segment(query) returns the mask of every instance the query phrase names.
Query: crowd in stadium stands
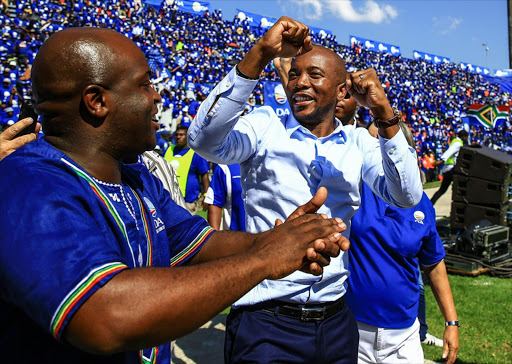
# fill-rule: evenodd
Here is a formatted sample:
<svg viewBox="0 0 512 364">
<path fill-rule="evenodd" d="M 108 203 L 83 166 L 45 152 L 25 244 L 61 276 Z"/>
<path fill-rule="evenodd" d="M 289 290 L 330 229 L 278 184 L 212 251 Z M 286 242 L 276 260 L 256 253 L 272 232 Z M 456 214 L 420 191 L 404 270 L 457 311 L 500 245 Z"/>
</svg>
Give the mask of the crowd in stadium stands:
<svg viewBox="0 0 512 364">
<path fill-rule="evenodd" d="M 107 1 L 90 0 L 80 1 L 18 0 L 14 8 L 10 8 L 3 2 L 0 6 L 0 24 L 2 36 L 0 40 L 0 67 L 2 71 L 0 121 L 3 126 L 12 124 L 17 118 L 21 99 L 30 97 L 30 66 L 39 47 L 45 39 L 58 30 L 74 26 L 91 26 L 112 28 L 133 39 L 144 52 L 154 73 L 154 83 L 163 100 L 159 116 L 162 127 L 159 145 L 162 150 L 168 147 L 177 124 L 189 125 L 201 102 L 217 82 L 234 66 L 265 31 L 261 28 L 251 27 L 246 19 L 224 20 L 220 9 L 199 16 L 180 11 L 172 1 L 165 2 L 159 10 L 135 0 Z M 436 64 L 365 50 L 359 45 L 345 46 L 338 43 L 335 36 L 331 34 L 321 36 L 313 34 L 313 41 L 336 50 L 345 60 L 349 71 L 371 67 L 375 68 L 392 104 L 401 110 L 417 141 L 420 160 L 429 179 L 434 179 L 432 158 L 438 158 L 451 139 L 462 126 L 461 120 L 472 103 L 512 105 L 512 95 L 500 92 L 498 85 L 482 81 L 482 76 L 461 70 L 455 63 Z M 471 126 L 470 135 L 471 142 L 489 146 L 512 153 L 512 127 L 508 124 L 495 130 Z M 248 108 L 263 104 L 263 89 L 260 82 L 248 103 Z M 261 80 L 277 80 L 277 73 L 270 64 L 262 74 Z M 371 119 L 367 109 L 358 110 L 358 120 L 364 124 Z"/>
</svg>

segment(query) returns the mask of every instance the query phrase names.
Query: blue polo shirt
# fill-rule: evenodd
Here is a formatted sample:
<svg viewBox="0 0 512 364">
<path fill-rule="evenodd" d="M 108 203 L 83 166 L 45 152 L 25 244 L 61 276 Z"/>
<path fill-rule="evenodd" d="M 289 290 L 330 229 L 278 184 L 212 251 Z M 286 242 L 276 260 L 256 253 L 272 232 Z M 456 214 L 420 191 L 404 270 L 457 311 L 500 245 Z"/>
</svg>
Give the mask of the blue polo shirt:
<svg viewBox="0 0 512 364">
<path fill-rule="evenodd" d="M 241 177 L 239 164 L 224 165 L 220 164 L 214 171 L 205 201 L 207 203 L 220 207 L 224 209 L 223 218 L 223 225 L 224 229 L 245 231 L 245 210 L 242 196 Z"/>
<path fill-rule="evenodd" d="M 418 262 L 424 266 L 434 265 L 444 258 L 445 250 L 436 228 L 435 210 L 425 193 L 417 206 L 407 209 L 402 209 L 391 206 L 373 194 L 370 188 L 363 182 L 361 196 L 361 206 L 352 219 L 351 235 L 350 236 L 351 246 L 348 251 L 350 275 L 347 280 L 348 284 L 346 296 L 347 301 L 357 320 L 377 327 L 399 329 L 412 326 L 418 314 L 419 286 L 418 281 Z"/>
</svg>

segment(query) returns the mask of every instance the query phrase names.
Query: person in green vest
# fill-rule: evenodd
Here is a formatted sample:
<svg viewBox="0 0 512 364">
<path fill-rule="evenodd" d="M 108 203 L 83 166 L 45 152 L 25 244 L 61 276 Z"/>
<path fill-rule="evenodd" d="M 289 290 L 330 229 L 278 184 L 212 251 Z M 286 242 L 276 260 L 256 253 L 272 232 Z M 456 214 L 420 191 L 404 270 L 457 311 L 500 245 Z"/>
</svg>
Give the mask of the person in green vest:
<svg viewBox="0 0 512 364">
<path fill-rule="evenodd" d="M 451 184 L 453 180 L 453 173 L 457 158 L 461 147 L 466 144 L 469 136 L 467 131 L 462 130 L 458 132 L 458 136 L 453 139 L 450 144 L 448 149 L 441 155 L 441 159 L 434 162 L 434 166 L 436 167 L 444 163 L 442 170 L 443 179 L 441 185 L 439 189 L 433 196 L 431 200 L 433 206 L 437 200 L 445 193 Z"/>
<path fill-rule="evenodd" d="M 164 157 L 171 165 L 176 173 L 181 190 L 184 197 L 187 209 L 194 215 L 200 207 L 204 210 L 207 210 L 203 203 L 205 194 L 209 187 L 209 180 L 208 175 L 209 169 L 209 164 L 205 159 L 198 155 L 188 147 L 187 140 L 187 127 L 181 125 L 177 127 L 175 135 L 175 144 L 168 149 Z"/>
</svg>

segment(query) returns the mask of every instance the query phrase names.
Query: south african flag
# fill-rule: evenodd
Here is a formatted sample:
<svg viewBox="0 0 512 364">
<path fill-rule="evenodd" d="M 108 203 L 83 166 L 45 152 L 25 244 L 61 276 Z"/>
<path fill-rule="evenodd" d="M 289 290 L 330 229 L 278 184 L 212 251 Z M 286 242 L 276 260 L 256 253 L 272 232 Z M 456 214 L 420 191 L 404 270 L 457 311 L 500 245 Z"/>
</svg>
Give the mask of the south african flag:
<svg viewBox="0 0 512 364">
<path fill-rule="evenodd" d="M 481 125 L 488 128 L 495 128 L 503 124 L 507 121 L 510 107 L 508 106 L 497 105 L 475 104 L 471 104 L 468 113 L 470 123 L 474 124 Z"/>
</svg>

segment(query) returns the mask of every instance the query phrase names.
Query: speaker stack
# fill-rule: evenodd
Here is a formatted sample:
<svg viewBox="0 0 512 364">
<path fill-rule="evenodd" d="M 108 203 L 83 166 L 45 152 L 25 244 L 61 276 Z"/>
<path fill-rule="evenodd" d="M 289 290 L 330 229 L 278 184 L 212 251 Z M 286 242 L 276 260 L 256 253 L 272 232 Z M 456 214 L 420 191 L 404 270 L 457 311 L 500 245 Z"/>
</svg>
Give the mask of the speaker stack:
<svg viewBox="0 0 512 364">
<path fill-rule="evenodd" d="M 491 224 L 511 227 L 512 223 L 512 205 L 511 201 L 512 195 L 512 157 L 504 152 L 495 150 L 488 147 L 461 147 L 454 171 L 450 223 L 452 231 L 463 230 L 469 226 L 481 220 L 488 220 Z"/>
<path fill-rule="evenodd" d="M 456 251 L 460 253 L 477 257 L 482 257 L 487 263 L 491 263 L 512 257 L 512 245 L 509 239 L 510 228 L 512 224 L 512 155 L 486 147 L 462 147 L 457 158 L 457 163 L 454 170 L 450 222 L 452 233 L 459 234 Z"/>
</svg>

